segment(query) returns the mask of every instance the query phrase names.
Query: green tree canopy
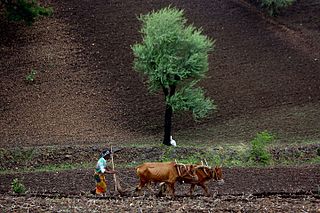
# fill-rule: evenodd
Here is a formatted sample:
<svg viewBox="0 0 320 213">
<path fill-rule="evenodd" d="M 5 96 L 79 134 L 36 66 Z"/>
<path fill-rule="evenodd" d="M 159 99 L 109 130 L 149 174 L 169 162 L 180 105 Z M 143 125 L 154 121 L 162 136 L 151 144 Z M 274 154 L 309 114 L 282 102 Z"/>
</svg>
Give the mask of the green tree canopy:
<svg viewBox="0 0 320 213">
<path fill-rule="evenodd" d="M 281 11 L 282 10 L 288 7 L 293 4 L 296 0 L 259 0 L 261 4 L 261 7 L 266 9 L 269 14 L 269 15 L 274 16 L 278 16 Z"/>
<path fill-rule="evenodd" d="M 16 21 L 25 21 L 26 24 L 30 25 L 35 21 L 38 16 L 48 16 L 52 14 L 52 8 L 49 8 L 43 7 L 38 4 L 37 0 L 0 0 L 0 2 L 5 8 L 6 12 L 6 16 L 7 16 L 9 20 Z"/>
<path fill-rule="evenodd" d="M 154 11 L 145 15 L 140 15 L 139 19 L 142 23 L 141 33 L 143 37 L 143 42 L 132 46 L 133 52 L 135 57 L 134 62 L 134 69 L 148 76 L 148 81 L 149 91 L 154 92 L 161 90 L 164 92 L 166 104 L 164 144 L 169 145 L 171 126 L 171 121 L 172 111 L 191 110 L 196 119 L 205 117 L 215 107 L 212 100 L 205 98 L 203 89 L 196 87 L 196 84 L 204 77 L 208 70 L 208 54 L 213 48 L 214 42 L 206 36 L 202 34 L 202 30 L 196 28 L 192 25 L 187 25 L 187 21 L 184 17 L 184 11 L 168 7 L 158 11 Z"/>
</svg>

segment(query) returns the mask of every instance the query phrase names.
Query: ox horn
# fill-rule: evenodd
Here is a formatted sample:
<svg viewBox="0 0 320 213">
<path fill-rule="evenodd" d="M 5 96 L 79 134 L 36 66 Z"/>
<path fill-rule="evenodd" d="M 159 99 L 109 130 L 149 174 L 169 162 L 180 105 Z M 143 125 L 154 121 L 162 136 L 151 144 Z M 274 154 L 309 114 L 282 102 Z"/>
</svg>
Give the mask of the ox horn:
<svg viewBox="0 0 320 213">
<path fill-rule="evenodd" d="M 208 165 L 208 164 L 205 158 L 204 160 L 207 167 Z"/>
</svg>

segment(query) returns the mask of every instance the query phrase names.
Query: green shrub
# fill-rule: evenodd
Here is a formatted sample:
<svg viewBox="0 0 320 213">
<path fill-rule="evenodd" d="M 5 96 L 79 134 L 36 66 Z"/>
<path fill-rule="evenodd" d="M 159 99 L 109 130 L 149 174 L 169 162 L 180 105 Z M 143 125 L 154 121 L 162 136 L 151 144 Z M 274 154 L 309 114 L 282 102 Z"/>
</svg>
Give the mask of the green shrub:
<svg viewBox="0 0 320 213">
<path fill-rule="evenodd" d="M 27 82 L 30 83 L 34 82 L 35 81 L 36 73 L 37 73 L 36 70 L 32 69 L 31 68 L 31 72 L 27 74 L 26 79 Z"/>
<path fill-rule="evenodd" d="M 261 6 L 266 9 L 271 16 L 275 16 L 279 14 L 281 9 L 286 8 L 294 3 L 297 0 L 260 0 L 261 2 Z"/>
<path fill-rule="evenodd" d="M 249 159 L 250 161 L 265 165 L 266 165 L 270 164 L 272 157 L 272 156 L 267 149 L 267 144 L 274 140 L 274 136 L 267 132 L 260 132 L 262 133 L 258 133 L 255 138 L 251 141 L 251 145 L 249 153 Z"/>
<path fill-rule="evenodd" d="M 13 179 L 13 180 L 11 184 L 11 187 L 13 192 L 18 194 L 22 194 L 26 192 L 26 189 L 24 185 L 20 182 L 18 178 L 17 178 Z"/>
<path fill-rule="evenodd" d="M 37 17 L 42 16 L 49 16 L 53 13 L 53 9 L 49 7 L 43 7 L 39 5 L 37 0 L 0 0 L 0 5 L 3 4 L 6 11 L 6 15 L 10 21 L 23 21 L 27 24 L 30 25 L 35 21 Z"/>
<path fill-rule="evenodd" d="M 160 161 L 162 162 L 166 162 L 174 160 L 176 158 L 175 147 L 171 146 L 167 147 L 167 146 L 165 147 L 163 146 L 164 151 L 163 152 L 161 156 L 160 157 Z"/>
</svg>

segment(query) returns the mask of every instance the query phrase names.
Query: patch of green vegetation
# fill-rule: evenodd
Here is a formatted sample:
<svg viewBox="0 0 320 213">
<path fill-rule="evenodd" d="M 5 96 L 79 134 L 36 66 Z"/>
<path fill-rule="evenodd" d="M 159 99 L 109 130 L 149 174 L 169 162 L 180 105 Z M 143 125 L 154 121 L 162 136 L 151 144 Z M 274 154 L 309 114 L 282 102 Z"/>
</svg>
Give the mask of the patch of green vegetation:
<svg viewBox="0 0 320 213">
<path fill-rule="evenodd" d="M 289 137 L 285 135 L 277 135 L 277 137 L 272 144 L 280 148 L 288 147 L 292 147 L 301 145 L 305 145 L 320 144 L 320 143 L 319 139 L 310 138 L 300 137 Z M 279 140 L 279 137 L 287 137 L 284 141 L 284 139 Z"/>
<path fill-rule="evenodd" d="M 196 153 L 197 154 L 190 155 L 185 158 L 180 158 L 176 160 L 180 163 L 187 164 L 196 164 L 204 161 L 205 160 L 201 159 L 200 155 Z"/>
<path fill-rule="evenodd" d="M 40 6 L 37 0 L 18 0 L 14 1 L 10 0 L 11 1 L 5 0 L 0 0 L 0 4 L 3 4 L 7 18 L 12 21 L 23 21 L 28 25 L 32 25 L 35 21 L 37 17 L 42 16 L 51 16 L 53 12 L 53 8 Z"/>
<path fill-rule="evenodd" d="M 20 194 L 24 194 L 26 192 L 26 188 L 21 182 L 18 178 L 14 178 L 11 184 L 11 188 L 14 193 Z"/>
<path fill-rule="evenodd" d="M 0 160 L 9 160 L 15 162 L 19 162 L 30 161 L 36 156 L 36 152 L 35 149 L 31 148 L 16 148 L 14 149 L 8 150 L 4 149 L 0 149 Z"/>
<path fill-rule="evenodd" d="M 176 158 L 175 151 L 175 147 L 171 146 L 161 145 L 161 146 L 163 149 L 164 150 L 163 153 L 160 158 L 160 161 L 163 162 L 171 161 Z"/>
<path fill-rule="evenodd" d="M 241 145 L 233 146 L 226 147 L 222 149 L 221 153 L 222 159 L 221 164 L 225 167 L 245 167 L 253 165 L 251 164 L 253 163 L 249 161 L 249 153 L 250 149 L 249 149 L 248 145 L 242 144 Z"/>
<path fill-rule="evenodd" d="M 247 166 L 247 158 L 243 157 L 247 152 L 247 148 L 243 144 L 240 146 L 236 146 L 232 147 L 229 145 L 216 147 L 214 148 L 209 148 L 196 151 L 191 154 L 184 155 L 175 153 L 177 148 L 170 147 L 166 148 L 166 149 L 161 157 L 161 161 L 176 161 L 180 163 L 189 164 L 194 164 L 201 163 L 205 165 L 211 166 L 215 166 L 220 165 L 229 167 L 236 166 Z"/>
<path fill-rule="evenodd" d="M 122 146 L 129 147 L 139 148 L 154 147 L 161 145 L 162 141 L 158 138 L 162 138 L 159 136 L 144 136 L 146 137 L 134 139 L 129 141 L 124 142 L 126 143 L 121 143 Z M 114 145 L 116 145 L 115 143 Z"/>
<path fill-rule="evenodd" d="M 316 156 L 316 157 L 310 159 L 306 161 L 307 163 L 314 164 L 320 164 L 320 156 Z"/>
<path fill-rule="evenodd" d="M 35 79 L 37 73 L 36 70 L 32 69 L 31 68 L 30 74 L 29 72 L 26 76 L 26 80 L 28 83 L 32 83 L 36 80 Z"/>
<path fill-rule="evenodd" d="M 209 166 L 221 165 L 224 167 L 250 167 L 280 166 L 292 165 L 317 164 L 319 163 L 319 155 L 316 154 L 320 149 L 314 150 L 312 154 L 306 154 L 304 149 L 301 150 L 297 149 L 287 152 L 293 146 L 280 144 L 276 146 L 273 142 L 276 137 L 272 134 L 265 131 L 257 134 L 255 138 L 251 140 L 248 144 L 243 143 L 218 145 L 214 147 L 206 146 L 208 148 L 196 150 L 186 155 L 184 155 L 178 152 L 179 147 L 163 147 L 164 151 L 160 157 L 161 161 L 176 161 L 180 163 L 191 164 L 203 162 L 204 164 L 208 163 Z M 276 150 L 280 151 L 280 158 L 274 159 L 274 158 L 271 152 L 271 147 Z M 309 145 L 315 144 L 307 142 Z"/>
<path fill-rule="evenodd" d="M 296 0 L 260 0 L 261 4 L 261 6 L 267 10 L 269 14 L 269 15 L 274 16 L 278 15 L 282 9 L 286 8 L 293 4 Z"/>
<path fill-rule="evenodd" d="M 180 163 L 193 164 L 202 162 L 211 166 L 221 165 L 224 167 L 245 167 L 276 166 L 293 166 L 303 165 L 320 164 L 320 149 L 318 141 L 305 140 L 305 142 L 289 144 L 290 143 L 274 143 L 274 134 L 266 132 L 260 132 L 253 139 L 246 142 L 231 143 L 219 144 L 212 144 L 183 145 L 184 141 L 181 139 L 177 147 L 167 146 L 161 144 L 153 138 L 149 137 L 148 139 L 131 141 L 132 143 L 125 146 L 130 148 L 134 147 L 139 149 L 148 148 L 148 150 L 155 150 L 156 156 L 152 156 L 153 161 L 176 161 Z M 53 172 L 78 169 L 92 169 L 93 165 L 88 159 L 81 163 L 72 163 L 70 161 L 59 164 L 55 164 L 43 165 L 51 162 L 49 161 L 42 161 L 43 158 L 55 156 L 60 153 L 61 147 L 47 147 L 39 149 L 35 148 L 25 147 L 26 148 L 0 149 L 0 174 L 9 174 L 39 172 Z M 142 157 L 134 162 L 117 163 L 116 168 L 132 168 L 149 160 Z M 62 155 L 68 155 L 68 153 L 62 152 Z M 91 149 L 83 149 L 91 151 Z M 31 165 L 37 165 L 32 167 Z"/>
<path fill-rule="evenodd" d="M 309 156 L 307 157 L 305 153 L 301 152 L 299 152 L 289 155 L 284 154 L 284 156 L 279 159 L 273 159 L 273 165 L 280 166 L 294 166 L 311 165 L 315 165 L 320 164 L 320 156 L 312 155 L 314 156 Z"/>
<path fill-rule="evenodd" d="M 256 136 L 251 142 L 250 152 L 249 157 L 249 161 L 260 164 L 265 165 L 269 165 L 272 159 L 272 155 L 270 153 L 267 149 L 267 145 L 274 140 L 274 136 L 271 134 L 265 131 L 264 132 L 258 133 Z"/>
<path fill-rule="evenodd" d="M 13 159 L 17 161 L 29 161 L 33 159 L 35 155 L 35 150 L 33 149 L 26 149 L 20 150 L 22 149 L 16 149 L 18 150 L 14 150 L 12 154 L 13 154 Z"/>
<path fill-rule="evenodd" d="M 79 168 L 75 165 L 67 163 L 62 163 L 64 164 L 58 164 L 46 165 L 36 169 L 38 170 L 36 171 L 48 172 L 50 172 L 55 171 L 53 172 L 59 171 L 70 170 Z"/>
<path fill-rule="evenodd" d="M 0 170 L 0 174 L 15 174 L 20 173 L 47 172 L 55 172 L 71 170 L 78 169 L 87 169 L 92 168 L 92 163 L 86 162 L 84 163 L 78 163 L 72 164 L 68 163 L 56 164 L 52 164 L 36 167 L 35 168 L 29 167 L 20 168 L 19 170 L 13 169 L 4 169 Z"/>
</svg>

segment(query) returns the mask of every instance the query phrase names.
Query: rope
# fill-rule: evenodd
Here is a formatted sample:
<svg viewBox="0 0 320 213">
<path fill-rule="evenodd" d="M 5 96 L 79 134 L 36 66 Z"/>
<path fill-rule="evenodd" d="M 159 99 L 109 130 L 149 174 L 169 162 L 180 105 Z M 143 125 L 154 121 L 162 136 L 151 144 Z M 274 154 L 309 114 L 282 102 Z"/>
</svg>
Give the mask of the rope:
<svg viewBox="0 0 320 213">
<path fill-rule="evenodd" d="M 127 179 L 136 180 L 136 178 L 134 178 L 131 176 L 123 174 L 120 175 L 123 176 L 127 178 Z"/>
<path fill-rule="evenodd" d="M 134 187 L 130 185 L 123 181 L 123 179 L 118 176 L 117 177 L 118 182 L 121 182 L 122 185 L 125 186 L 125 189 L 121 189 L 124 191 L 129 191 L 127 190 L 132 191 L 136 188 L 134 185 Z M 124 176 L 128 179 L 135 179 L 127 175 L 122 174 L 122 176 Z"/>
</svg>

